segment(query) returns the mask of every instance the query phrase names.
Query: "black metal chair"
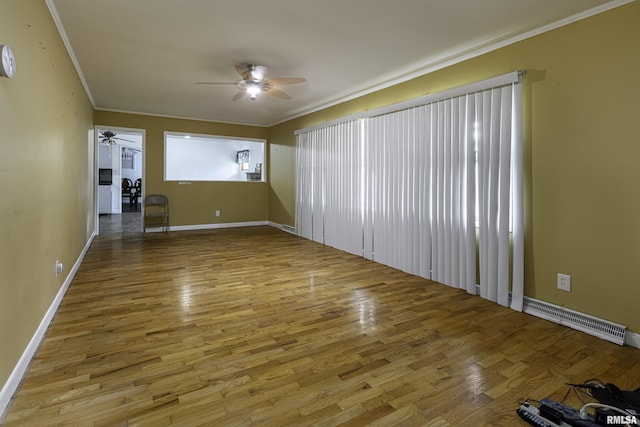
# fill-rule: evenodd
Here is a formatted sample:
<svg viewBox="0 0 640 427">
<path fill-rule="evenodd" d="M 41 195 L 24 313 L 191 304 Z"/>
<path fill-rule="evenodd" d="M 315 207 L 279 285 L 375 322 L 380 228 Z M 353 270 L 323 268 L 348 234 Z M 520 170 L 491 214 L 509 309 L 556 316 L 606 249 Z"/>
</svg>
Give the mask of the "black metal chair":
<svg viewBox="0 0 640 427">
<path fill-rule="evenodd" d="M 122 178 L 122 183 L 121 187 L 122 191 L 122 196 L 124 200 L 125 197 L 129 199 L 129 204 L 133 203 L 132 198 L 132 193 L 134 192 L 133 187 L 134 189 L 133 182 L 128 178 Z"/>
<path fill-rule="evenodd" d="M 142 178 L 136 178 L 135 183 L 131 192 L 131 202 L 132 204 L 136 204 L 140 198 L 141 200 L 142 195 Z"/>
</svg>

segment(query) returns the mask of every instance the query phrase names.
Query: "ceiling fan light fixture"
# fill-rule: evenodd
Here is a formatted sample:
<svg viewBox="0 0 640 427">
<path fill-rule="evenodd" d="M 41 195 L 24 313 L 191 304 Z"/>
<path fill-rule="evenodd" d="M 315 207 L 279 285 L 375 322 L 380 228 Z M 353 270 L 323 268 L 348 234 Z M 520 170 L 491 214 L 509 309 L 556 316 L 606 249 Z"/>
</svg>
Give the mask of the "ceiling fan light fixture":
<svg viewBox="0 0 640 427">
<path fill-rule="evenodd" d="M 262 91 L 261 87 L 257 84 L 253 83 L 249 83 L 246 88 L 246 92 L 248 93 L 251 100 L 255 100 L 258 94 L 260 94 Z"/>
<path fill-rule="evenodd" d="M 264 93 L 285 100 L 292 100 L 291 96 L 281 90 L 281 86 L 306 82 L 305 78 L 296 77 L 292 78 L 276 78 L 266 79 L 266 67 L 253 64 L 245 65 L 239 64 L 235 66 L 236 71 L 242 76 L 241 80 L 233 82 L 196 82 L 196 84 L 229 85 L 235 85 L 239 90 L 231 100 L 237 101 L 247 96 L 251 101 L 256 100 L 258 95 Z"/>
<path fill-rule="evenodd" d="M 251 73 L 252 79 L 254 79 L 256 81 L 260 81 L 264 80 L 264 74 L 262 71 L 256 70 L 252 70 Z"/>
</svg>

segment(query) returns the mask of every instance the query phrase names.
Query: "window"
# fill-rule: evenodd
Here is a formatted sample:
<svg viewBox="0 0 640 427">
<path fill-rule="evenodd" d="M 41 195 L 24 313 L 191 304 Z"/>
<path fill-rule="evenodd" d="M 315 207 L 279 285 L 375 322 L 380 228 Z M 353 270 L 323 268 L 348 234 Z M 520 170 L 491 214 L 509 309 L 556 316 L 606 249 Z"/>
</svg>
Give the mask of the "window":
<svg viewBox="0 0 640 427">
<path fill-rule="evenodd" d="M 366 113 L 362 136 L 342 129 L 357 129 L 355 116 L 297 131 L 297 182 L 296 228 L 299 235 L 411 273 L 475 293 L 479 287 L 480 296 L 522 311 L 523 295 L 522 135 L 521 72 L 508 74 Z M 347 208 L 356 213 L 350 222 Z M 341 159 L 356 159 L 346 163 Z"/>
<path fill-rule="evenodd" d="M 264 181 L 265 140 L 204 135 L 198 135 L 174 132 L 165 132 L 165 143 L 164 176 L 165 181 Z"/>
</svg>

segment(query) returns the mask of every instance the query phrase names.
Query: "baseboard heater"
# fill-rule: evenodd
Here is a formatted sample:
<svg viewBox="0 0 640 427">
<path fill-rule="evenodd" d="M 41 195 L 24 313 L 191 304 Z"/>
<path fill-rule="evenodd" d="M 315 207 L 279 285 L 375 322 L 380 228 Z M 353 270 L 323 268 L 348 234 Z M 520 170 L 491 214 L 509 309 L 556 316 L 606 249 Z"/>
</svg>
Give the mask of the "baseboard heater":
<svg viewBox="0 0 640 427">
<path fill-rule="evenodd" d="M 295 234 L 295 227 L 289 225 L 283 224 L 281 226 L 282 230 L 286 231 L 290 233 Z"/>
<path fill-rule="evenodd" d="M 614 343 L 620 345 L 624 345 L 625 339 L 626 326 L 618 324 L 579 312 L 528 297 L 524 297 L 523 311 L 528 314 L 558 323 Z"/>
</svg>

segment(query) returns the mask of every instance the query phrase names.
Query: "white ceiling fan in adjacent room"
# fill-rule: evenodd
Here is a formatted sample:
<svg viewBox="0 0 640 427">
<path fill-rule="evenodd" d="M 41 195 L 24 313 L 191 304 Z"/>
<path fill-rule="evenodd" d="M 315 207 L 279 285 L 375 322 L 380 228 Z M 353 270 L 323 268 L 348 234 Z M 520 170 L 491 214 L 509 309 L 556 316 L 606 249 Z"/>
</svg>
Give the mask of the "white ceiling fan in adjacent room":
<svg viewBox="0 0 640 427">
<path fill-rule="evenodd" d="M 307 82 L 305 78 L 296 77 L 280 78 L 267 78 L 266 75 L 267 68 L 264 66 L 252 64 L 247 65 L 235 65 L 235 68 L 242 78 L 241 80 L 234 82 L 196 82 L 196 84 L 225 85 L 234 85 L 239 88 L 239 92 L 233 97 L 233 101 L 237 101 L 247 94 L 250 100 L 255 100 L 259 94 L 264 93 L 281 99 L 288 100 L 292 97 L 280 89 L 283 86 Z"/>
</svg>

